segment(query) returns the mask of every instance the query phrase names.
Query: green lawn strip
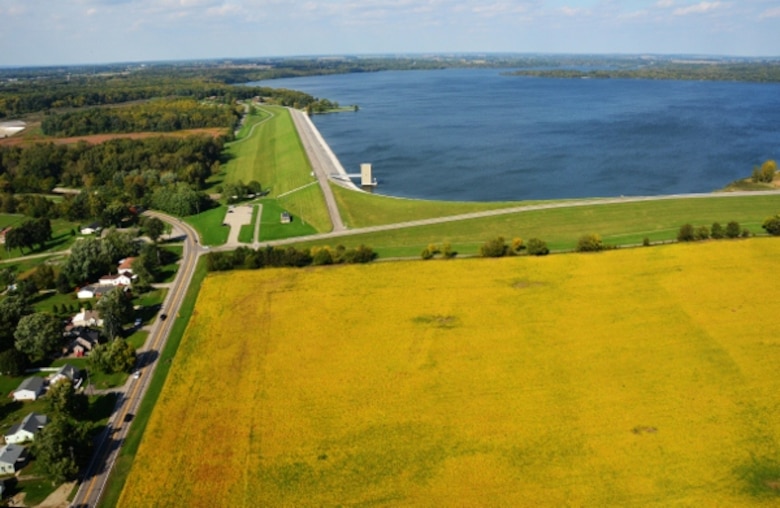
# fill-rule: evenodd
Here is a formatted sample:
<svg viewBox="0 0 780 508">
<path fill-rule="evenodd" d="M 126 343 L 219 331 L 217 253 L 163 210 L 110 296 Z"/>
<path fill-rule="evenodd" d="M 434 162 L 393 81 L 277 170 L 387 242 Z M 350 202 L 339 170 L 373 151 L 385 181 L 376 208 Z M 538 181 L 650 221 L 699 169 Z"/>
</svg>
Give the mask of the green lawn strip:
<svg viewBox="0 0 780 508">
<path fill-rule="evenodd" d="M 534 237 L 544 240 L 552 250 L 572 250 L 580 236 L 590 233 L 599 234 L 607 244 L 622 245 L 639 244 L 645 236 L 654 242 L 675 240 L 679 227 L 685 223 L 708 226 L 717 221 L 723 226 L 733 219 L 756 234 L 764 233 L 760 226 L 766 217 L 780 211 L 780 195 L 729 197 L 715 194 L 710 198 L 699 198 L 581 206 L 532 211 L 358 235 L 335 238 L 327 242 L 319 241 L 296 244 L 299 248 L 327 244 L 334 246 L 341 244 L 349 248 L 362 244 L 372 247 L 381 257 L 418 256 L 423 248 L 429 244 L 450 243 L 458 253 L 466 255 L 478 253 L 480 246 L 488 240 L 502 236 L 509 242 L 518 237 L 526 241 Z"/>
<path fill-rule="evenodd" d="M 25 506 L 36 506 L 43 502 L 47 497 L 57 489 L 60 485 L 52 485 L 52 482 L 42 477 L 38 477 L 34 469 L 32 468 L 29 473 L 27 468 L 24 468 L 21 474 L 23 478 L 26 475 L 35 475 L 35 478 L 19 480 L 9 495 L 13 495 L 18 492 L 24 492 L 25 496 L 24 500 Z M 30 464 L 30 468 L 34 466 L 35 462 Z"/>
<path fill-rule="evenodd" d="M 264 199 L 262 202 L 262 213 L 260 229 L 260 240 L 265 241 L 297 237 L 316 233 L 317 231 L 303 218 L 299 216 L 293 211 L 284 206 L 280 201 L 284 202 L 284 199 L 280 200 L 272 199 Z M 292 215 L 292 221 L 287 224 L 281 224 L 280 217 L 283 211 L 289 211 Z"/>
<path fill-rule="evenodd" d="M 66 294 L 62 294 L 54 290 L 46 290 L 38 293 L 33 299 L 33 307 L 36 312 L 47 312 L 62 317 L 71 317 L 80 310 L 84 303 L 77 298 L 75 292 L 71 292 Z M 58 307 L 55 313 L 54 306 Z"/>
<path fill-rule="evenodd" d="M 198 231 L 200 235 L 200 240 L 203 245 L 216 246 L 226 243 L 229 233 L 229 228 L 223 226 L 225 216 L 227 209 L 227 205 L 221 205 L 196 215 L 186 217 L 184 220 Z"/>
<path fill-rule="evenodd" d="M 253 208 L 252 217 L 250 223 L 241 226 L 238 239 L 239 239 L 239 242 L 246 243 L 251 243 L 254 241 L 254 237 L 255 225 L 257 220 L 258 210 L 258 206 L 253 204 Z"/>
<path fill-rule="evenodd" d="M 116 505 L 126 480 L 149 418 L 163 387 L 174 357 L 194 308 L 199 289 L 207 274 L 205 262 L 202 258 L 198 264 L 187 293 L 182 303 L 178 318 L 172 327 L 168 340 L 159 360 L 153 377 L 149 385 L 147 393 L 139 407 L 114 466 L 110 481 L 108 482 L 99 506 L 104 507 L 110 507 Z"/>
<path fill-rule="evenodd" d="M 539 201 L 517 202 L 455 202 L 422 200 L 392 197 L 347 189 L 338 185 L 332 184 L 332 188 L 344 221 L 349 227 L 354 228 L 364 227 L 455 215 L 467 213 L 541 203 Z"/>
<path fill-rule="evenodd" d="M 160 267 L 160 275 L 161 279 L 157 282 L 165 283 L 169 283 L 174 280 L 179 266 L 178 262 L 181 258 L 183 254 L 183 245 L 179 244 L 162 244 L 161 248 L 173 254 L 173 258 L 171 262 Z"/>
<path fill-rule="evenodd" d="M 47 242 L 43 249 L 38 249 L 31 251 L 28 249 L 16 249 L 6 250 L 4 246 L 0 251 L 0 260 L 7 260 L 31 254 L 53 253 L 69 249 L 78 236 L 76 233 L 79 224 L 61 219 L 54 219 L 50 221 L 52 230 L 52 239 Z M 17 214 L 0 214 L 0 229 L 9 226 L 21 225 L 25 221 L 32 220 L 32 218 Z"/>
</svg>

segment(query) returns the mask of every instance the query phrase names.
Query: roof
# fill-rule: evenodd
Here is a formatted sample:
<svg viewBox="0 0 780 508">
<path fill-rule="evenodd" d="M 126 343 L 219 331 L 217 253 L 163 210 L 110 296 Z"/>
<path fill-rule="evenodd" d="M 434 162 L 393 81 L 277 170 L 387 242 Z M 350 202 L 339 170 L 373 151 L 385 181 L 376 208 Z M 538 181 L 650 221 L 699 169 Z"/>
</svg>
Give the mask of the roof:
<svg viewBox="0 0 780 508">
<path fill-rule="evenodd" d="M 78 376 L 78 370 L 73 366 L 69 364 L 65 364 L 55 373 L 54 377 L 61 375 L 66 377 L 71 380 L 75 380 Z"/>
<path fill-rule="evenodd" d="M 24 379 L 19 386 L 16 391 L 29 390 L 33 391 L 37 393 L 43 390 L 44 384 L 44 379 L 41 377 L 35 376 Z"/>
<path fill-rule="evenodd" d="M 46 415 L 34 413 L 29 413 L 22 421 L 21 423 L 13 425 L 5 435 L 8 436 L 13 435 L 22 430 L 29 432 L 31 434 L 36 434 L 42 426 L 45 426 L 48 422 L 48 418 Z"/>
<path fill-rule="evenodd" d="M 132 263 L 138 258 L 134 257 L 129 257 L 122 260 L 121 261 L 118 266 L 118 270 L 120 273 L 125 270 L 130 270 L 132 267 Z"/>
<path fill-rule="evenodd" d="M 19 459 L 25 451 L 24 447 L 14 444 L 5 444 L 0 450 L 0 463 L 11 464 L 15 464 Z"/>
</svg>

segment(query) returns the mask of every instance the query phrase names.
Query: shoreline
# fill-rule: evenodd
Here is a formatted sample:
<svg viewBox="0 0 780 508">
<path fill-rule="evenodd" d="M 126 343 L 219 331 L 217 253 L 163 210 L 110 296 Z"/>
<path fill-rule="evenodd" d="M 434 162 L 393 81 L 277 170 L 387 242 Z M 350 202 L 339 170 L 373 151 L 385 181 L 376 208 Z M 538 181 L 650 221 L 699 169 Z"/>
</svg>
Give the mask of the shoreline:
<svg viewBox="0 0 780 508">
<path fill-rule="evenodd" d="M 348 174 L 319 131 L 313 123 L 310 117 L 303 111 L 290 108 L 298 118 L 302 118 L 306 128 L 309 129 L 314 138 L 326 157 L 330 162 L 339 178 L 332 178 L 330 174 L 328 176 L 329 181 L 332 181 L 337 184 L 350 189 L 365 192 L 351 180 Z"/>
</svg>

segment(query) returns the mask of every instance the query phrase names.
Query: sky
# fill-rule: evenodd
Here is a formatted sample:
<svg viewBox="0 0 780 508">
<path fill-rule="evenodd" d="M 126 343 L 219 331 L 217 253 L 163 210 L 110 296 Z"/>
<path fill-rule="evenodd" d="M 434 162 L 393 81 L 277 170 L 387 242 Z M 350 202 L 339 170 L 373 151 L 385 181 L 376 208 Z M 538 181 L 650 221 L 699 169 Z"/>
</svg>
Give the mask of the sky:
<svg viewBox="0 0 780 508">
<path fill-rule="evenodd" d="M 519 53 L 674 54 L 752 56 L 780 56 L 780 0 L 330 0 L 0 0 L 0 66 L 24 66 L 312 55 L 348 55 L 513 52 Z"/>
</svg>

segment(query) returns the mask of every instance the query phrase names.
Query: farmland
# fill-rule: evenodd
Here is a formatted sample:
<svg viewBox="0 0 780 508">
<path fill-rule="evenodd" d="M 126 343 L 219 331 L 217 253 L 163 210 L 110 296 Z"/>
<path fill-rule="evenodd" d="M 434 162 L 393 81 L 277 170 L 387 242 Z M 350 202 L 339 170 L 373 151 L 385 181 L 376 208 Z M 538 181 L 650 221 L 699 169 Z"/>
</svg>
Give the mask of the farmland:
<svg viewBox="0 0 780 508">
<path fill-rule="evenodd" d="M 401 262 L 300 270 L 271 270 L 213 275 L 204 282 L 192 317 L 148 426 L 118 505 L 123 506 L 331 506 L 335 505 L 474 506 L 517 506 L 602 505 L 775 506 L 780 495 L 780 456 L 776 365 L 780 357 L 780 325 L 771 309 L 777 292 L 773 274 L 780 251 L 779 239 L 758 238 L 613 251 L 591 255 Z"/>
</svg>

